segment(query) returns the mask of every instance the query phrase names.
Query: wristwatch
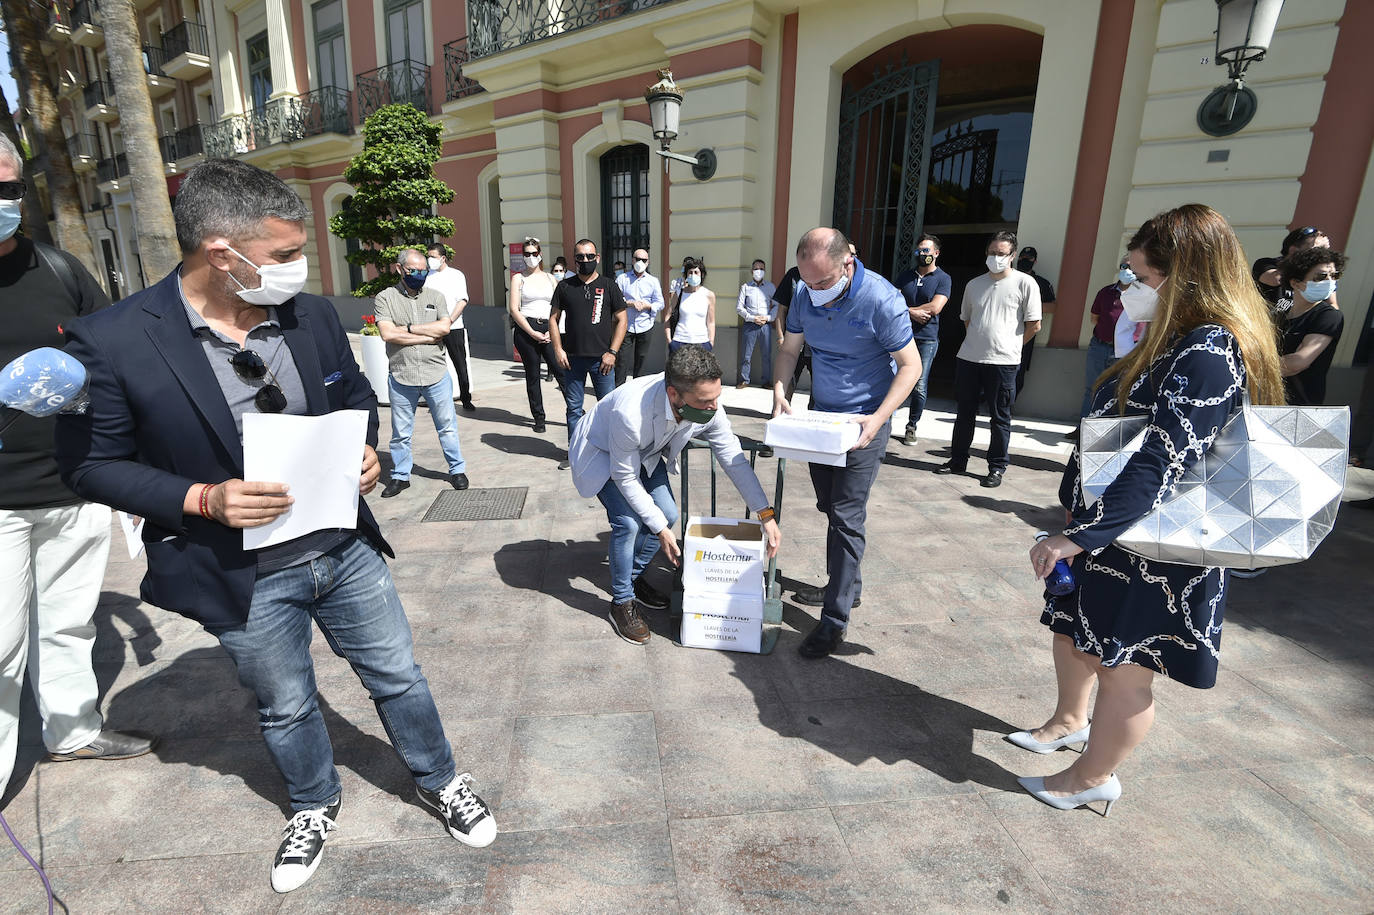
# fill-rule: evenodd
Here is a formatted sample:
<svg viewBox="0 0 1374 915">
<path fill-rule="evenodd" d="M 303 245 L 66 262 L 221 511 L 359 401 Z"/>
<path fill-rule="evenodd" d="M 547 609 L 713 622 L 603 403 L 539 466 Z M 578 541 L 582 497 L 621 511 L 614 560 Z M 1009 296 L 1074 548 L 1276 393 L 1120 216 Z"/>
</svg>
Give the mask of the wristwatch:
<svg viewBox="0 0 1374 915">
<path fill-rule="evenodd" d="M 757 517 L 761 523 L 775 520 L 776 516 L 776 510 L 771 506 L 766 506 L 757 512 Z"/>
<path fill-rule="evenodd" d="M 407 323 L 406 328 L 408 334 L 412 332 L 411 327 L 411 323 Z"/>
</svg>

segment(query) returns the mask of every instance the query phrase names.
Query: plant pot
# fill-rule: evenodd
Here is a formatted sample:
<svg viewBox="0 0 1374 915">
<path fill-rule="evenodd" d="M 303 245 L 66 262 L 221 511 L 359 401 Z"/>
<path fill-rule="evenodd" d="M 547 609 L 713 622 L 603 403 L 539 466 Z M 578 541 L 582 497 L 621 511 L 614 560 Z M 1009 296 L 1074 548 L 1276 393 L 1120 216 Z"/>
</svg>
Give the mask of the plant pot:
<svg viewBox="0 0 1374 915">
<path fill-rule="evenodd" d="M 373 388 L 380 405 L 390 405 L 388 382 L 389 366 L 385 344 L 380 336 L 361 335 L 363 372 Z"/>
</svg>

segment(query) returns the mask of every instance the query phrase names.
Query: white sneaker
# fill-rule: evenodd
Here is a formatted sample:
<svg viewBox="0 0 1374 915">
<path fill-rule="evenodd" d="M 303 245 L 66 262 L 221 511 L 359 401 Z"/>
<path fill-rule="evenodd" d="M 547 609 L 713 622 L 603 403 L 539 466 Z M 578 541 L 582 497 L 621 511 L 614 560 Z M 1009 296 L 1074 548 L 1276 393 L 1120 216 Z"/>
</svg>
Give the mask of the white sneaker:
<svg viewBox="0 0 1374 915">
<path fill-rule="evenodd" d="M 436 793 L 417 786 L 417 794 L 425 804 L 440 814 L 452 836 L 465 844 L 475 847 L 486 847 L 493 842 L 497 834 L 496 824 L 486 803 L 468 788 L 474 782 L 470 773 L 462 773 L 454 778 L 447 786 Z"/>
<path fill-rule="evenodd" d="M 275 857 L 271 872 L 271 886 L 277 893 L 285 893 L 295 890 L 308 881 L 319 865 L 324 844 L 330 832 L 337 828 L 335 820 L 341 806 L 341 794 L 324 807 L 299 811 L 288 822 L 283 832 L 284 837 Z"/>
</svg>

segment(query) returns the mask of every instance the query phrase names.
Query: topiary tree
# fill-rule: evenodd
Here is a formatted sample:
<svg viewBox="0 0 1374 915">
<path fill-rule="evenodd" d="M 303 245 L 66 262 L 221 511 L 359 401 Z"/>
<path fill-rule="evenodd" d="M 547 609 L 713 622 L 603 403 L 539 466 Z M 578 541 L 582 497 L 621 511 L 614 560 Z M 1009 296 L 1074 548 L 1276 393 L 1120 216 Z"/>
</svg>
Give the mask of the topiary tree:
<svg viewBox="0 0 1374 915">
<path fill-rule="evenodd" d="M 372 296 L 395 282 L 388 270 L 401 249 L 410 246 L 423 248 L 433 240 L 447 238 L 455 232 L 452 219 L 429 214 L 436 204 L 446 204 L 454 198 L 454 191 L 434 176 L 434 165 L 441 153 L 440 126 L 409 103 L 388 105 L 377 110 L 365 120 L 363 149 L 351 159 L 344 173 L 344 179 L 356 189 L 349 206 L 330 218 L 329 229 L 336 237 L 358 240 L 361 249 L 347 255 L 348 262 L 356 266 L 377 268 L 378 275 L 352 291 L 355 297 Z"/>
</svg>

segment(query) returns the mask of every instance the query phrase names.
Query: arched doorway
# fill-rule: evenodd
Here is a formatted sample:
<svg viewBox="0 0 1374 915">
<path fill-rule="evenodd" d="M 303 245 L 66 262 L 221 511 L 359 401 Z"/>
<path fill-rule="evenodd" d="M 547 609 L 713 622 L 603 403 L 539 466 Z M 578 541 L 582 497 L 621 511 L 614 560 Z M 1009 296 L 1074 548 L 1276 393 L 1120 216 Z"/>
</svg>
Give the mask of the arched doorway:
<svg viewBox="0 0 1374 915">
<path fill-rule="evenodd" d="M 963 328 L 957 317 L 963 286 L 982 272 L 986 237 L 999 229 L 1017 230 L 1042 48 L 1042 35 L 1002 25 L 971 25 L 912 36 L 896 41 L 854 65 L 844 74 L 835 188 L 835 225 L 853 238 L 866 265 L 892 280 L 912 265 L 916 239 L 925 232 L 941 238 L 940 265 L 953 279 L 953 294 L 941 325 L 941 344 L 932 375 L 933 393 L 945 393 Z"/>
</svg>

